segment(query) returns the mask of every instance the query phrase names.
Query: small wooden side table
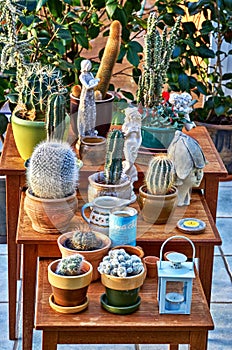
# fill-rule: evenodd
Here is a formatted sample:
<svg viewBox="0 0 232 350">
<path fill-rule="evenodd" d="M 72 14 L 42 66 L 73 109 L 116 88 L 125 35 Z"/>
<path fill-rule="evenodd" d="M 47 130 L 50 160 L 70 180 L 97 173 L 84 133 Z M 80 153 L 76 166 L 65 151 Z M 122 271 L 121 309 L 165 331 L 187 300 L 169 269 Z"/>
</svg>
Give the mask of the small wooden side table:
<svg viewBox="0 0 232 350">
<path fill-rule="evenodd" d="M 47 278 L 47 267 L 50 260 L 42 259 L 39 264 L 37 296 L 35 325 L 36 329 L 43 331 L 42 350 L 57 350 L 57 344 L 158 344 L 172 344 L 176 350 L 177 348 L 175 344 L 190 344 L 190 350 L 207 350 L 208 330 L 212 330 L 214 327 L 208 306 L 198 276 L 194 279 L 193 288 L 192 306 L 190 315 L 160 315 L 158 311 L 157 292 L 157 278 L 146 279 L 140 291 L 141 300 L 141 304 L 138 310 L 132 314 L 128 315 L 118 315 L 112 314 L 101 308 L 100 301 L 100 295 L 104 292 L 104 288 L 100 282 L 91 283 L 88 291 L 89 301 L 89 305 L 87 310 L 78 314 L 69 315 L 59 314 L 54 311 L 50 308 L 48 300 L 51 293 L 51 288 Z"/>
<path fill-rule="evenodd" d="M 147 225 L 142 219 L 140 214 L 138 217 L 137 244 L 144 247 L 145 255 L 155 255 L 159 251 L 162 244 L 166 239 L 173 235 L 181 235 L 176 226 L 176 222 L 184 217 L 189 217 L 193 215 L 199 217 L 206 222 L 206 229 L 204 234 L 196 235 L 188 235 L 195 245 L 196 251 L 196 257 L 199 258 L 199 268 L 200 278 L 203 283 L 204 292 L 207 297 L 208 305 L 210 302 L 210 298 L 212 278 L 214 245 L 221 245 L 221 240 L 206 204 L 204 197 L 198 191 L 192 195 L 192 202 L 190 206 L 176 208 L 174 216 L 168 225 Z M 31 350 L 34 321 L 34 310 L 36 282 L 37 258 L 55 258 L 61 256 L 57 243 L 57 239 L 59 235 L 43 234 L 37 232 L 32 229 L 30 220 L 24 210 L 24 200 L 25 194 L 22 193 L 17 234 L 16 239 L 18 243 L 23 245 L 23 338 L 23 350 Z M 190 245 L 186 244 L 186 240 L 173 240 L 172 244 L 166 246 L 178 252 L 181 247 L 181 251 L 187 255 L 192 256 L 192 250 Z M 72 220 L 70 224 L 69 231 L 74 230 L 77 222 L 80 222 L 80 211 L 78 211 L 76 216 Z M 78 195 L 78 207 L 81 208 L 86 199 L 87 193 L 85 197 Z"/>
</svg>

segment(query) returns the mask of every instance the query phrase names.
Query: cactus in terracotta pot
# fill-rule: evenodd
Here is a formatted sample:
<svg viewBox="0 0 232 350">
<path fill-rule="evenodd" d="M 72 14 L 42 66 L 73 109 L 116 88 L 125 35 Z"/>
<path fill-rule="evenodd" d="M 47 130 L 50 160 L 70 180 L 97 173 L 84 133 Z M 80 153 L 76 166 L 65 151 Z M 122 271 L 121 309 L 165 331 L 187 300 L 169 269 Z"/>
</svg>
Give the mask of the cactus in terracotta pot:
<svg viewBox="0 0 232 350">
<path fill-rule="evenodd" d="M 40 198 L 63 198 L 73 194 L 76 190 L 77 182 L 79 173 L 79 169 L 77 165 L 77 159 L 75 154 L 69 145 L 70 144 L 54 141 L 52 142 L 46 141 L 40 143 L 35 149 L 30 160 L 27 172 L 27 180 L 28 186 L 34 195 Z"/>
<path fill-rule="evenodd" d="M 118 183 L 121 177 L 123 168 L 122 165 L 122 161 L 124 142 L 124 136 L 121 130 L 119 130 L 115 129 L 110 131 L 107 137 L 106 154 L 104 170 L 104 177 L 107 184 L 114 184 Z"/>
<path fill-rule="evenodd" d="M 80 230 L 75 231 L 72 236 L 68 241 L 66 244 L 67 248 L 83 251 L 91 251 L 97 249 L 98 249 L 102 246 L 103 242 L 99 239 L 95 233 L 89 230 L 87 231 L 83 231 L 82 229 L 78 229 Z"/>
<path fill-rule="evenodd" d="M 61 259 L 58 264 L 55 272 L 60 275 L 69 276 L 75 276 L 81 274 L 81 269 L 83 258 L 83 256 L 79 254 L 77 254 Z"/>
<path fill-rule="evenodd" d="M 173 184 L 174 180 L 174 165 L 172 161 L 168 156 L 164 155 L 160 155 L 155 157 L 151 160 L 146 173 L 145 177 L 145 181 L 147 188 L 148 192 L 155 195 L 160 195 L 158 194 L 164 195 L 168 193 Z"/>
</svg>

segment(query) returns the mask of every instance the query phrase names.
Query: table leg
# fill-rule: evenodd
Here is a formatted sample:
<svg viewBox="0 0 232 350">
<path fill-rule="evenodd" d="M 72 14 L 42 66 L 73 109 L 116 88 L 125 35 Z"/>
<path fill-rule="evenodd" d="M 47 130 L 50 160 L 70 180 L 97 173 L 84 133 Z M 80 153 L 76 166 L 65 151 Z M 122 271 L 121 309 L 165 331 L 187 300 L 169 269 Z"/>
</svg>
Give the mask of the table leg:
<svg viewBox="0 0 232 350">
<path fill-rule="evenodd" d="M 37 245 L 23 245 L 23 280 L 22 278 L 23 286 L 23 310 L 22 323 L 23 321 L 22 328 L 22 336 L 23 350 L 31 350 L 32 348 L 33 331 L 34 325 L 34 320 L 35 298 L 36 281 L 37 261 Z"/>
<path fill-rule="evenodd" d="M 216 221 L 217 202 L 218 197 L 218 193 L 219 179 L 212 176 L 213 177 L 206 177 L 205 180 L 205 186 L 204 195 L 208 206 L 214 221 L 215 223 Z"/>
<path fill-rule="evenodd" d="M 169 350 L 178 350 L 179 349 L 179 345 L 177 344 L 170 344 L 169 346 Z"/>
<path fill-rule="evenodd" d="M 8 284 L 9 306 L 8 310 L 9 328 L 9 339 L 13 340 L 17 338 L 16 323 L 16 312 L 17 290 L 17 253 L 16 234 L 18 217 L 20 196 L 19 190 L 20 184 L 20 176 L 12 176 L 6 175 L 6 206 L 7 228 L 7 234 L 8 256 Z"/>
<path fill-rule="evenodd" d="M 208 245 L 210 246 L 203 246 L 199 247 L 199 275 L 204 292 L 207 301 L 209 306 L 210 306 L 211 292 L 212 278 L 213 266 L 214 250 L 214 246 Z"/>
<path fill-rule="evenodd" d="M 206 331 L 198 332 L 194 332 L 194 331 L 190 333 L 190 350 L 207 350 L 207 346 L 208 332 Z"/>
<path fill-rule="evenodd" d="M 42 350 L 57 350 L 58 336 L 58 332 L 53 332 L 47 331 L 49 332 L 43 331 L 42 340 Z"/>
</svg>

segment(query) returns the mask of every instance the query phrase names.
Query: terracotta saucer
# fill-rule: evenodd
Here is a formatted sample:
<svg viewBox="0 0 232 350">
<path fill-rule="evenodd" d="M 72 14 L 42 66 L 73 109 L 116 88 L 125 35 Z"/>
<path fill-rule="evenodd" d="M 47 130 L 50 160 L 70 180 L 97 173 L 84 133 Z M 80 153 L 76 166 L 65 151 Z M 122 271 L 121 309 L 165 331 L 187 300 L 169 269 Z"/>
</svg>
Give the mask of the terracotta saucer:
<svg viewBox="0 0 232 350">
<path fill-rule="evenodd" d="M 86 297 L 86 301 L 82 304 L 77 306 L 71 307 L 65 307 L 58 305 L 54 302 L 54 296 L 52 293 L 49 297 L 49 304 L 53 310 L 54 310 L 61 313 L 68 314 L 76 313 L 80 312 L 86 308 L 87 308 L 89 301 L 88 297 Z"/>
</svg>

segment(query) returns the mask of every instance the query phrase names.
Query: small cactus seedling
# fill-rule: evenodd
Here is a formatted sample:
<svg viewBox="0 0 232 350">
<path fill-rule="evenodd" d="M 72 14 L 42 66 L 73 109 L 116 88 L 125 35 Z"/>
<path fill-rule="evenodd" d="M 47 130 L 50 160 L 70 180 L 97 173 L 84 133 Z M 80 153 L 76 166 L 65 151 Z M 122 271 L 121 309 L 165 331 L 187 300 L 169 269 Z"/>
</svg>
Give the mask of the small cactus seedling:
<svg viewBox="0 0 232 350">
<path fill-rule="evenodd" d="M 96 234 L 89 230 L 90 231 L 83 231 L 81 228 L 73 233 L 73 236 L 69 239 L 67 240 L 66 245 L 68 248 L 80 251 L 90 251 L 95 250 L 101 248 L 102 244 L 101 240 L 97 238 Z"/>
<path fill-rule="evenodd" d="M 35 149 L 30 159 L 27 171 L 27 181 L 30 191 L 36 196 L 42 198 L 63 198 L 73 194 L 76 190 L 79 172 L 79 168 L 77 165 L 77 159 L 75 154 L 69 144 L 55 141 L 52 142 L 46 141 L 40 143 Z"/>
<path fill-rule="evenodd" d="M 164 155 L 160 155 L 155 157 L 150 161 L 145 178 L 145 184 L 146 182 L 147 189 L 150 194 L 159 195 L 166 195 L 172 186 L 174 181 L 174 166 L 172 161 L 168 156 Z"/>
<path fill-rule="evenodd" d="M 65 276 L 75 276 L 81 274 L 81 270 L 83 258 L 83 256 L 79 254 L 77 254 L 61 259 L 58 265 L 57 266 L 55 273 Z"/>
<path fill-rule="evenodd" d="M 98 268 L 99 273 L 104 274 L 106 274 L 118 277 L 127 277 L 131 276 L 136 275 L 143 271 L 143 264 L 141 258 L 140 258 L 136 255 L 130 255 L 122 248 L 119 249 L 114 249 L 109 251 L 107 256 L 104 257 Z"/>
<path fill-rule="evenodd" d="M 114 129 L 116 130 L 111 130 L 108 134 L 106 143 L 106 154 L 104 170 L 104 177 L 107 185 L 108 184 L 116 184 L 120 181 L 122 173 L 123 168 L 122 167 L 122 161 L 124 142 L 124 136 L 121 130 L 118 130 Z"/>
</svg>

